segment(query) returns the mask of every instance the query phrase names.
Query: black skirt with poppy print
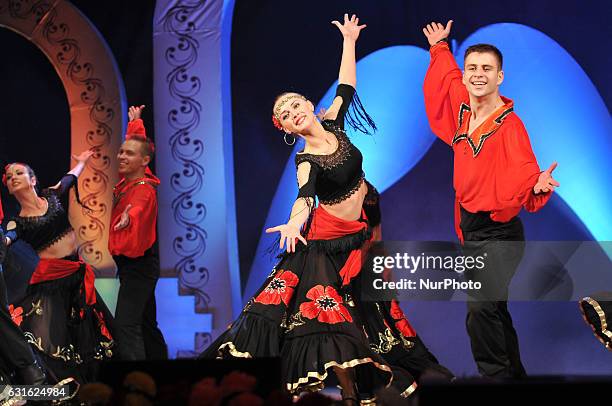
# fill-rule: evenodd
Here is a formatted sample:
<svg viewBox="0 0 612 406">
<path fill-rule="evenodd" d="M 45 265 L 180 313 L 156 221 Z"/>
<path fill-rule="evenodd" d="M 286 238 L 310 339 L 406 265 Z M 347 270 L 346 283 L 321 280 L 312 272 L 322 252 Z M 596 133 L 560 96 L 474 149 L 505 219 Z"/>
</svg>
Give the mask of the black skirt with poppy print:
<svg viewBox="0 0 612 406">
<path fill-rule="evenodd" d="M 29 285 L 25 296 L 15 303 L 8 305 L 13 320 L 22 330 L 27 340 L 34 349 L 46 372 L 49 383 L 55 383 L 71 378 L 81 383 L 96 381 L 101 361 L 113 358 L 115 346 L 112 334 L 112 315 L 100 296 L 96 291 L 96 303 L 92 305 L 85 304 L 85 291 L 84 286 L 85 266 L 81 265 L 80 269 L 72 274 L 63 278 Z"/>
<path fill-rule="evenodd" d="M 310 240 L 307 247 L 301 244 L 295 253 L 285 254 L 253 298 L 249 300 L 238 319 L 203 353 L 201 357 L 271 357 L 280 356 L 287 390 L 292 393 L 323 388 L 326 379 L 335 375 L 332 368 L 354 368 L 359 393 L 368 394 L 397 380 L 398 389 L 407 394 L 411 393 L 416 386 L 409 372 L 398 374 L 392 368 L 371 346 L 363 326 L 364 318 L 358 310 L 352 284 L 343 286 L 339 273 L 352 250 L 357 248 L 365 241 L 369 231 L 365 230 L 354 235 L 349 235 L 336 240 L 316 241 Z"/>
<path fill-rule="evenodd" d="M 381 356 L 389 364 L 394 368 L 394 387 L 399 390 L 402 395 L 407 396 L 416 389 L 416 385 L 402 391 L 405 379 L 399 379 L 406 370 L 418 383 L 423 378 L 430 380 L 443 381 L 451 381 L 455 376 L 451 371 L 439 363 L 437 359 L 429 350 L 414 329 L 396 299 L 388 301 L 359 300 L 355 302 L 359 314 L 363 315 L 362 324 L 372 350 Z M 370 272 L 362 272 L 351 282 L 353 295 L 360 298 L 368 297 L 372 299 L 371 293 L 362 294 L 361 287 L 372 286 L 374 274 Z M 372 246 L 369 251 L 369 255 L 388 255 L 383 246 Z M 373 241 L 379 241 L 382 234 L 379 225 L 372 229 Z M 385 279 L 391 278 L 391 274 L 385 272 L 381 276 Z M 372 206 L 371 210 L 377 210 L 377 207 Z M 368 206 L 364 203 L 364 209 Z"/>
<path fill-rule="evenodd" d="M 389 301 L 382 302 L 360 301 L 356 303 L 360 314 L 364 315 L 363 326 L 369 340 L 371 349 L 381 356 L 388 363 L 400 371 L 394 370 L 396 377 L 395 383 L 399 382 L 397 375 L 406 371 L 418 382 L 423 378 L 431 380 L 444 381 L 451 381 L 455 375 L 448 369 L 439 363 L 437 359 L 429 350 L 414 330 L 396 299 Z M 396 389 L 401 390 L 402 384 L 398 385 Z M 411 393 L 402 393 L 406 396 Z M 411 391 L 416 388 L 412 386 Z"/>
</svg>

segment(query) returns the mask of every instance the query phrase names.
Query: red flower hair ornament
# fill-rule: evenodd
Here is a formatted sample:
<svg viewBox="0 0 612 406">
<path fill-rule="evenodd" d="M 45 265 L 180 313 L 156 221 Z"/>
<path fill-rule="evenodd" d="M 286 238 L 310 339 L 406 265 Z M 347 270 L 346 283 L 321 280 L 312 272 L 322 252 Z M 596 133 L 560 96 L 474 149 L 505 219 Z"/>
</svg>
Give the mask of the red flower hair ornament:
<svg viewBox="0 0 612 406">
<path fill-rule="evenodd" d="M 272 120 L 273 124 L 277 129 L 282 131 L 283 129 L 283 128 L 278 118 L 273 114 L 272 116 Z"/>
</svg>

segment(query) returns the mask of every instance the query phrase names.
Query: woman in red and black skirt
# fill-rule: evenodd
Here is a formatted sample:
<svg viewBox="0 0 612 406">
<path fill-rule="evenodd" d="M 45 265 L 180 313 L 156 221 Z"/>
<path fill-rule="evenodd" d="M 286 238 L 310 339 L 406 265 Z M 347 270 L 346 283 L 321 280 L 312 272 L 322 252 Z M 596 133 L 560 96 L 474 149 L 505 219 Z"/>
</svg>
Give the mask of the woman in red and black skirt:
<svg viewBox="0 0 612 406">
<path fill-rule="evenodd" d="M 37 191 L 37 179 L 32 169 L 22 162 L 6 165 L 3 180 L 10 194 L 16 198 L 20 206 L 20 212 L 7 226 L 10 242 L 20 239 L 28 243 L 37 253 L 40 260 L 30 280 L 26 295 L 21 301 L 10 305 L 14 320 L 22 329 L 29 343 L 33 346 L 45 369 L 50 383 L 72 378 L 82 383 L 96 379 L 98 361 L 112 357 L 115 348 L 110 325 L 112 317 L 106 306 L 96 292 L 94 285 L 95 278 L 93 269 L 78 257 L 76 234 L 69 221 L 64 200 L 70 188 L 74 187 L 77 200 L 80 204 L 77 188 L 77 178 L 94 152 L 87 151 L 74 157 L 78 164 L 54 186 Z"/>
<path fill-rule="evenodd" d="M 299 136 L 305 141 L 305 147 L 295 158 L 299 191 L 288 222 L 266 231 L 280 233 L 280 248 L 286 251 L 258 293 L 249 300 L 239 318 L 201 355 L 222 357 L 256 357 L 281 356 L 287 391 L 293 393 L 321 389 L 330 374 L 334 372 L 342 388 L 343 398 L 348 405 L 372 397 L 375 390 L 392 384 L 406 397 L 416 389 L 416 383 L 408 371 L 392 367 L 372 345 L 365 333 L 364 323 L 368 322 L 354 291 L 368 244 L 374 237 L 364 207 L 366 196 L 376 197 L 376 192 L 365 179 L 362 167 L 363 156 L 348 138 L 344 128 L 345 121 L 362 132 L 369 132 L 365 122 L 375 129 L 374 124 L 364 110 L 355 94 L 356 78 L 355 43 L 363 27 L 356 16 L 345 15 L 344 23 L 333 21 L 343 35 L 343 49 L 336 97 L 320 121 L 315 117 L 313 104 L 298 93 L 282 93 L 274 102 L 272 120 L 277 128 L 285 132 L 284 139 L 291 146 Z M 370 203 L 377 207 L 377 198 Z"/>
</svg>

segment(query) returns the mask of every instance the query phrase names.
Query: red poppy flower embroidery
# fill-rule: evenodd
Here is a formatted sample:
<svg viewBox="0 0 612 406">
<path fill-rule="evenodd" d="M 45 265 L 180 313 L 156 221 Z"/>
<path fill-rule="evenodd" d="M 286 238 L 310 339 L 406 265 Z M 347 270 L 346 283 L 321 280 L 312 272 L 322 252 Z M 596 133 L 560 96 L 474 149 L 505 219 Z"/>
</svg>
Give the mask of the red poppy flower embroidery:
<svg viewBox="0 0 612 406">
<path fill-rule="evenodd" d="M 23 308 L 21 307 L 14 307 L 11 303 L 9 306 L 9 311 L 13 322 L 18 326 L 20 326 L 23 320 Z"/>
<path fill-rule="evenodd" d="M 111 340 L 113 339 L 108 329 L 102 313 L 94 309 L 94 312 L 97 317 L 100 330 L 101 334 L 108 339 Z"/>
<path fill-rule="evenodd" d="M 391 302 L 390 314 L 395 322 L 395 326 L 403 336 L 408 337 L 413 337 L 417 335 L 415 331 L 406 318 L 404 314 L 397 301 L 394 298 Z"/>
<path fill-rule="evenodd" d="M 269 283 L 263 291 L 256 297 L 254 301 L 260 303 L 268 305 L 269 304 L 279 305 L 282 301 L 287 306 L 293 295 L 294 289 L 300 279 L 293 272 L 286 270 L 280 270 Z"/>
<path fill-rule="evenodd" d="M 317 285 L 309 290 L 306 297 L 312 301 L 302 303 L 300 306 L 300 311 L 305 318 L 312 319 L 317 318 L 318 321 L 330 324 L 334 324 L 346 321 L 352 322 L 352 318 L 346 307 L 343 304 L 343 300 L 334 288 L 330 286 L 323 287 L 322 285 Z"/>
</svg>

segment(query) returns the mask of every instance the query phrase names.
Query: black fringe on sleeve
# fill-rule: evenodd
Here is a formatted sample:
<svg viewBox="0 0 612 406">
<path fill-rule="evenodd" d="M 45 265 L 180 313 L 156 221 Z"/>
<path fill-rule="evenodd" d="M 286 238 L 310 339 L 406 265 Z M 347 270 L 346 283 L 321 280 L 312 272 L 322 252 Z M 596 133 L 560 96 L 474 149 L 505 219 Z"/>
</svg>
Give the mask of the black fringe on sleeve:
<svg viewBox="0 0 612 406">
<path fill-rule="evenodd" d="M 78 183 L 78 178 L 74 175 L 70 175 L 74 177 L 74 181 L 72 185 L 72 187 L 75 193 L 75 197 L 78 204 L 82 207 L 87 210 L 92 211 L 92 209 L 86 205 L 81 201 L 79 192 Z"/>
<path fill-rule="evenodd" d="M 371 135 L 378 130 L 376 125 L 373 119 L 366 111 L 357 93 L 355 93 L 347 111 L 345 118 L 346 123 L 355 130 L 363 133 Z"/>
</svg>

